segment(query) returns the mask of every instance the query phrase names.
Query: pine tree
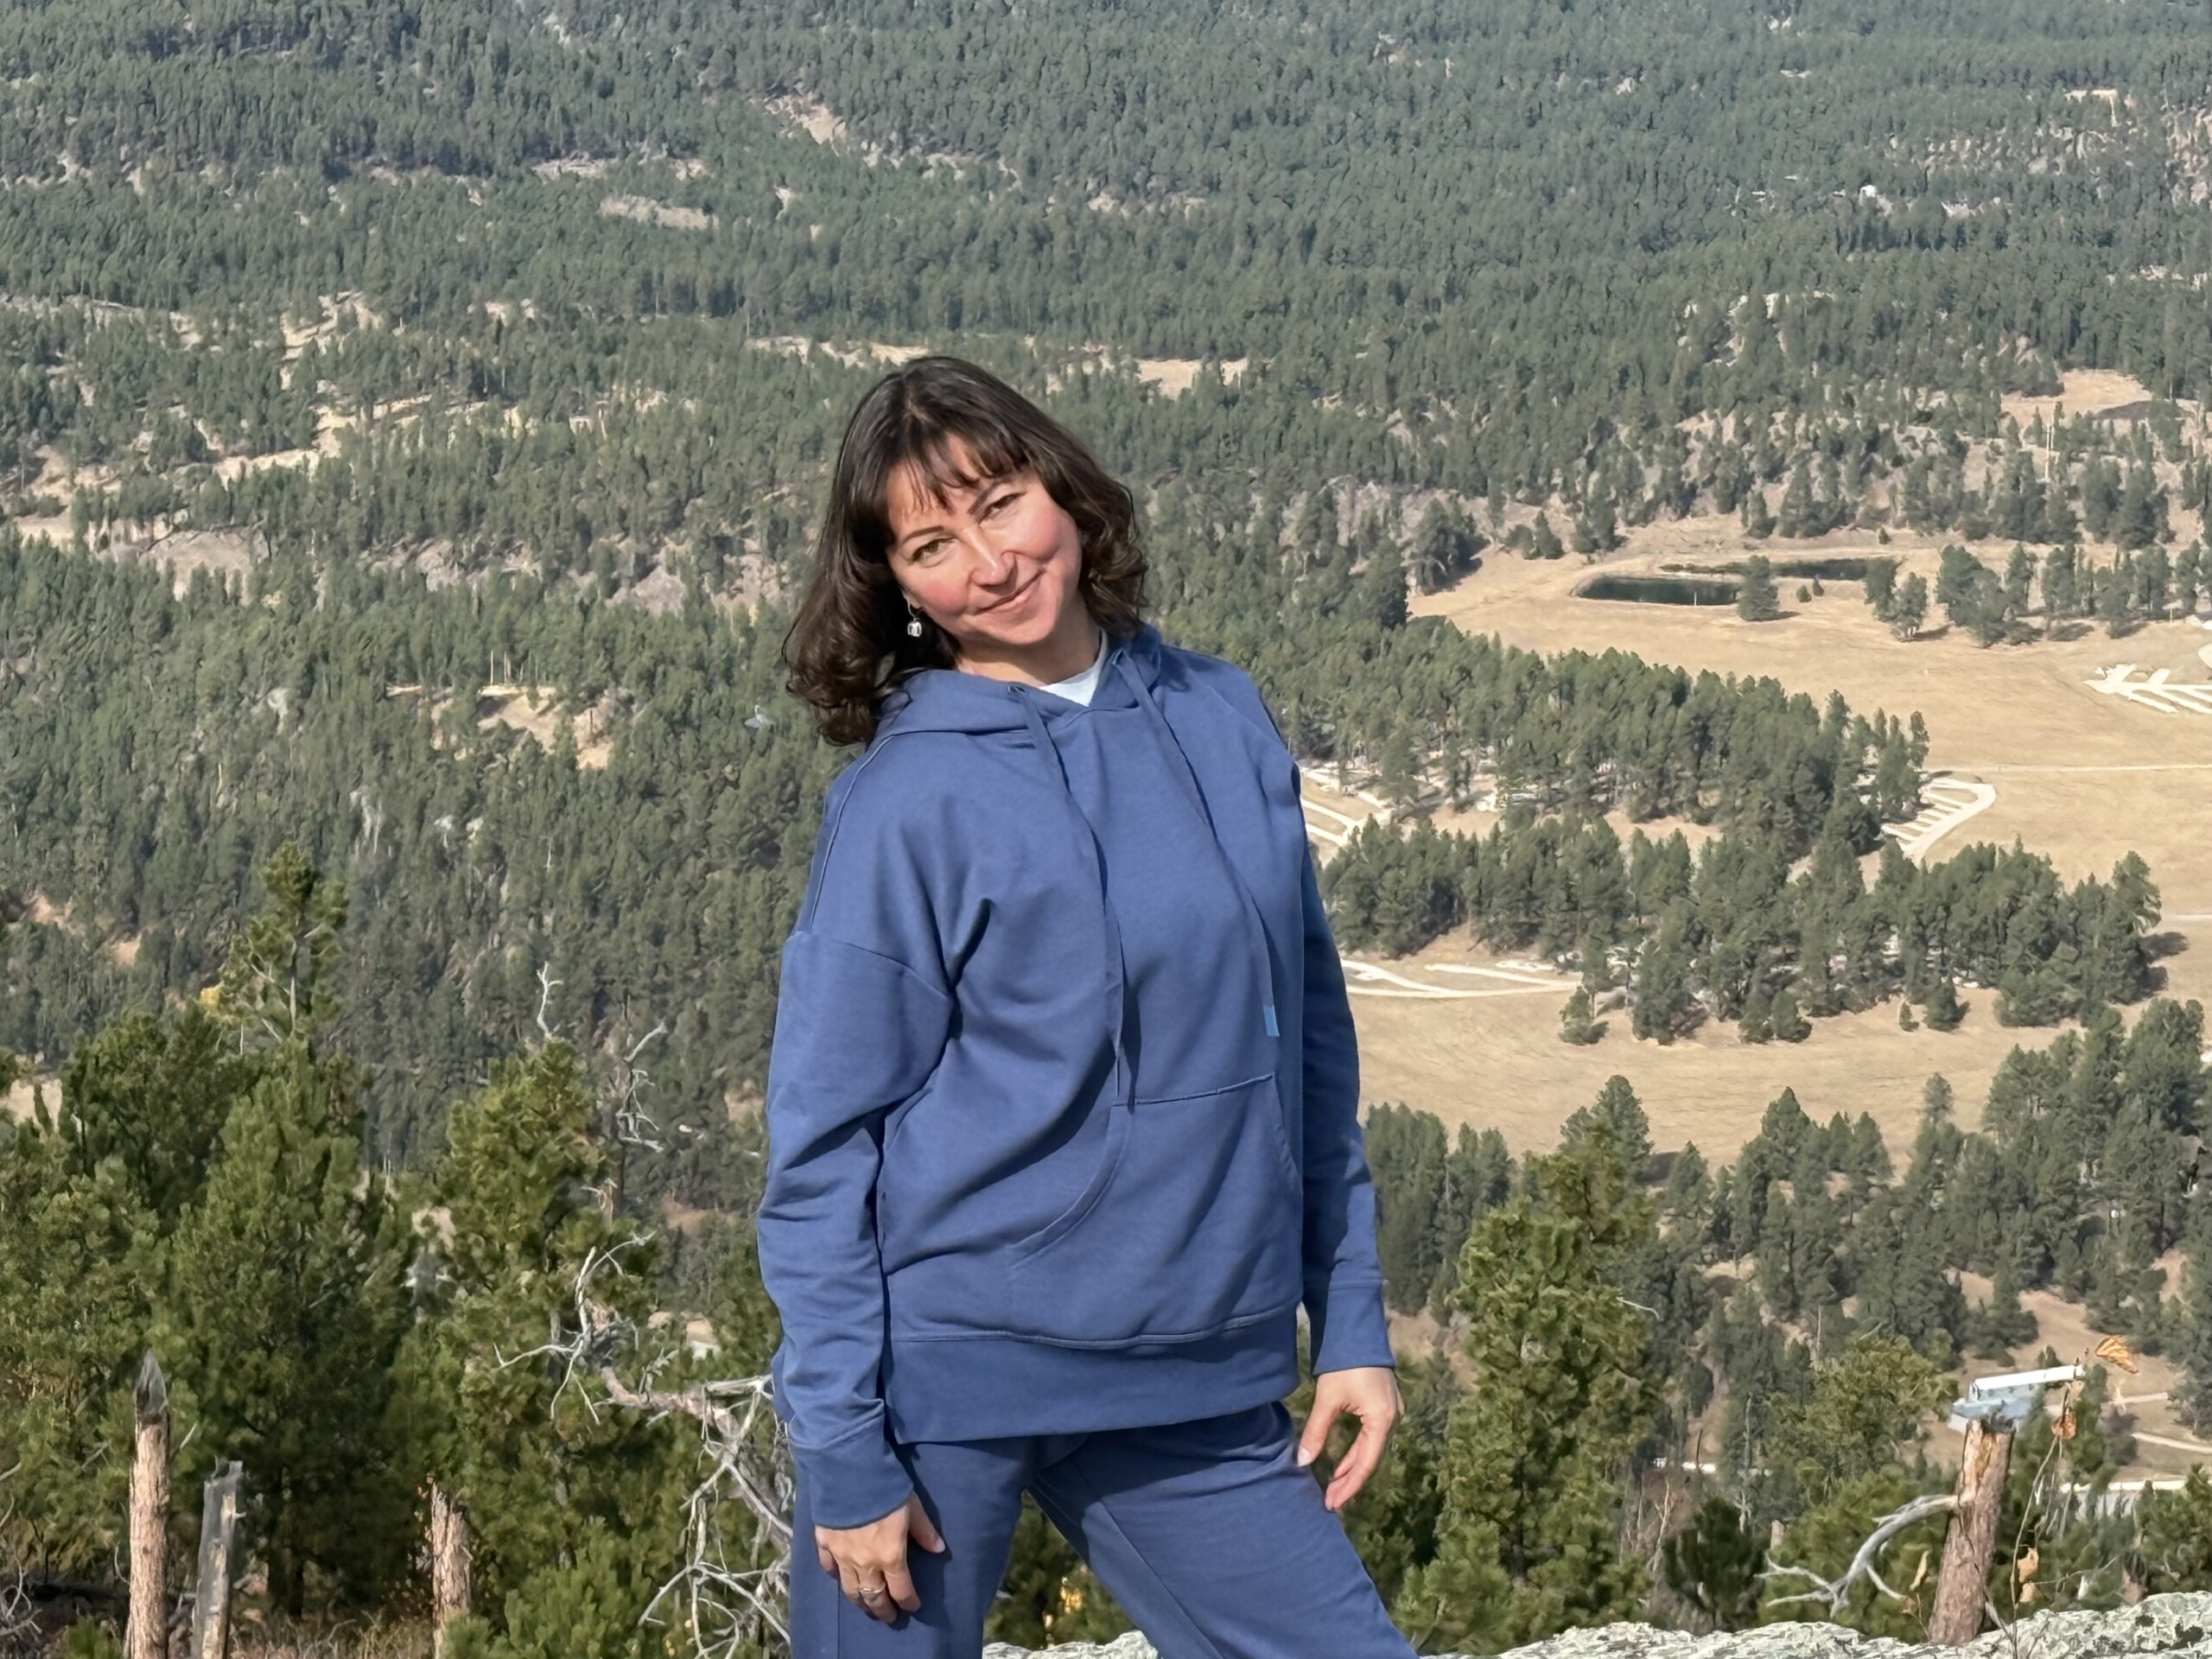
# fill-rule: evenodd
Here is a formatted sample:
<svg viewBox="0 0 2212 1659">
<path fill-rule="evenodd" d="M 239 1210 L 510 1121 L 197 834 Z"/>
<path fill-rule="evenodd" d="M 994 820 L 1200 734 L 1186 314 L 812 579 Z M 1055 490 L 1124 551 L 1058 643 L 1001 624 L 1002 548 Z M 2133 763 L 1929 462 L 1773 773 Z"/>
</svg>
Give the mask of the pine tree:
<svg viewBox="0 0 2212 1659">
<path fill-rule="evenodd" d="M 393 1363 L 408 1323 L 404 1275 L 412 1240 L 382 1180 L 361 1169 L 346 1066 L 296 1048 L 230 1112 L 204 1197 L 177 1236 L 169 1283 L 167 1345 L 192 1383 L 206 1459 L 239 1458 L 255 1496 L 248 1532 L 268 1563 L 271 1597 L 296 1618 L 304 1610 L 310 1567 L 335 1574 L 354 1599 L 373 1604 L 405 1573 L 410 1546 L 413 1479 L 385 1425 Z"/>
<path fill-rule="evenodd" d="M 1550 524 L 1547 513 L 1540 511 L 1531 528 L 1529 557 L 1554 561 L 1564 556 L 1566 550 Z"/>
<path fill-rule="evenodd" d="M 2175 556 L 2173 569 L 2176 609 L 2184 620 L 2195 617 L 2200 596 L 2212 582 L 2208 577 L 2204 543 L 2201 537 Z"/>
<path fill-rule="evenodd" d="M 1756 554 L 1744 561 L 1739 575 L 1737 601 L 1738 614 L 1742 620 L 1757 622 L 1775 620 L 1781 615 L 1780 603 L 1770 560 Z"/>
<path fill-rule="evenodd" d="M 2009 1258 L 1999 1261 L 1987 1301 L 1970 1314 L 1967 1329 L 1974 1352 L 1985 1358 L 2007 1361 L 2014 1350 L 2035 1339 L 2039 1328 L 2036 1316 L 2021 1306 L 2019 1278 Z"/>
<path fill-rule="evenodd" d="M 1910 639 L 1916 637 L 1925 621 L 1929 601 L 1929 588 L 1924 577 L 1916 571 L 1907 574 L 1899 583 L 1887 620 L 1893 631 L 1900 639 Z"/>
<path fill-rule="evenodd" d="M 1593 1103 L 1572 1114 L 1562 1125 L 1560 1145 L 1563 1151 L 1576 1150 L 1602 1131 L 1620 1159 L 1631 1182 L 1640 1184 L 1648 1179 L 1653 1154 L 1649 1119 L 1627 1077 L 1617 1074 L 1608 1078 Z"/>
<path fill-rule="evenodd" d="M 1629 1616 L 1645 1590 L 1641 1565 L 1619 1549 L 1624 1474 L 1660 1402 L 1659 1387 L 1645 1370 L 1650 1321 L 1617 1289 L 1611 1276 L 1652 1239 L 1651 1202 L 1632 1190 L 1618 1151 L 1600 1132 L 1579 1148 L 1531 1162 L 1529 1191 L 1480 1222 L 1462 1255 L 1459 1305 L 1470 1321 L 1465 1352 L 1475 1372 L 1474 1390 L 1454 1408 L 1446 1437 L 1444 1497 L 1434 1560 L 1408 1574 L 1394 1611 L 1417 1648 L 1522 1643 L 1563 1629 Z"/>
<path fill-rule="evenodd" d="M 1820 534 L 1822 528 L 1814 494 L 1812 477 L 1808 461 L 1802 457 L 1794 467 L 1783 496 L 1777 524 L 1780 535 L 1788 538 L 1800 538 Z"/>
<path fill-rule="evenodd" d="M 2152 467 L 2146 464 L 2128 468 L 2111 525 L 2113 539 L 2124 550 L 2146 549 L 2163 538 L 2166 530 L 2166 500 L 2164 490 L 2158 486 Z"/>
<path fill-rule="evenodd" d="M 1578 985 L 1562 1008 L 1560 1020 L 1560 1039 L 1573 1046 L 1586 1046 L 1599 1041 L 1604 1034 L 1604 1022 L 1592 1018 L 1590 993 L 1586 986 Z"/>
<path fill-rule="evenodd" d="M 1887 621 L 1889 609 L 1894 599 L 1898 564 L 1895 558 L 1877 556 L 1867 559 L 1863 581 L 1863 596 L 1878 620 Z"/>
<path fill-rule="evenodd" d="M 2070 546 L 2056 547 L 2044 556 L 2041 575 L 2041 594 L 2046 631 L 2055 623 L 2072 618 L 2078 613 L 2079 599 L 2077 588 L 2075 550 Z"/>
<path fill-rule="evenodd" d="M 1414 530 L 1409 562 L 1416 590 L 1425 593 L 1439 591 L 1469 568 L 1482 543 L 1472 524 L 1442 496 L 1430 501 Z"/>
<path fill-rule="evenodd" d="M 1442 1261 L 1437 1217 L 1446 1176 L 1447 1145 L 1442 1123 L 1433 1115 L 1386 1103 L 1371 1109 L 1367 1128 L 1368 1156 L 1376 1190 L 1377 1249 L 1388 1300 L 1402 1312 L 1414 1312 L 1426 1304 Z"/>
<path fill-rule="evenodd" d="M 1957 993 L 1955 983 L 1948 974 L 1939 974 L 1935 979 L 1927 999 L 1924 1019 L 1929 1028 L 1939 1032 L 1948 1032 L 1955 1029 L 1965 1017 L 1966 1007 Z"/>
<path fill-rule="evenodd" d="M 2212 1427 L 2212 1226 L 2201 1214 L 2190 1231 L 2178 1303 L 2171 1318 L 2173 1332 L 2169 1346 L 2171 1356 L 2183 1375 L 2172 1396 L 2179 1414 L 2191 1428 L 2200 1433 Z"/>
<path fill-rule="evenodd" d="M 2212 1580 L 2212 1476 L 2201 1465 L 2193 1466 L 2179 1491 L 2145 1491 L 2139 1510 L 2142 1554 L 2145 1565 L 2145 1589 L 2152 1592 L 2197 1592 Z"/>
<path fill-rule="evenodd" d="M 2097 585 L 2097 615 L 2105 625 L 2109 637 L 2118 638 L 2131 631 L 2135 620 L 2135 612 L 2133 585 L 2120 568 L 2116 567 L 2101 576 Z"/>
<path fill-rule="evenodd" d="M 454 1107 L 435 1191 L 450 1219 L 450 1233 L 416 1275 L 424 1305 L 399 1368 L 414 1459 L 464 1504 L 470 1516 L 478 1606 L 486 1609 L 497 1659 L 568 1652 L 625 1659 L 639 1617 L 680 1552 L 684 1497 L 696 1478 L 696 1435 L 611 1406 L 597 1375 L 574 1375 L 559 1355 L 531 1357 L 575 1337 L 580 1295 L 632 1330 L 646 1325 L 656 1266 L 654 1248 L 627 1223 L 607 1217 L 598 1198 L 612 1171 L 608 1150 L 595 1131 L 595 1106 L 573 1049 L 556 1039 L 528 1057 L 501 1059 L 483 1088 Z M 761 1332 L 717 1329 L 716 1338 L 734 1358 L 761 1351 Z M 601 1264 L 588 1292 L 578 1282 L 588 1263 Z M 681 1381 L 687 1363 L 679 1357 L 664 1381 Z M 557 1636 L 573 1615 L 585 1621 L 563 1641 Z"/>
<path fill-rule="evenodd" d="M 1586 499 L 1572 526 L 1573 549 L 1586 559 L 1593 559 L 1618 543 L 1617 512 L 1608 492 L 1599 488 Z"/>
<path fill-rule="evenodd" d="M 1755 483 L 1746 489 L 1740 505 L 1739 518 L 1745 535 L 1755 540 L 1763 540 L 1775 534 L 1777 522 L 1768 505 L 1764 490 Z"/>
<path fill-rule="evenodd" d="M 2164 620 L 2168 611 L 2172 575 L 2171 563 L 2164 549 L 2154 543 L 2144 548 L 2135 558 L 2136 605 L 2141 613 L 2153 621 Z"/>
<path fill-rule="evenodd" d="M 1630 1028 L 1635 1036 L 1669 1043 L 1686 1028 L 1694 1005 L 1688 982 L 1689 963 L 1680 922 L 1670 918 L 1645 947 L 1637 963 Z"/>
<path fill-rule="evenodd" d="M 1358 583 L 1362 606 L 1376 626 L 1385 634 L 1404 625 L 1408 616 L 1408 578 L 1404 563 L 1395 541 L 1387 539 L 1368 558 Z"/>
<path fill-rule="evenodd" d="M 2121 489 L 2117 467 L 2107 457 L 2093 461 L 2082 474 L 2081 488 L 2083 525 L 2091 537 L 2101 541 L 2112 531 L 2120 506 Z"/>
<path fill-rule="evenodd" d="M 1737 1505 L 1717 1493 L 1706 1497 L 1685 1528 L 1668 1538 L 1662 1546 L 1662 1567 L 1668 1586 L 1688 1603 L 1712 1630 L 1733 1631 L 1754 1622 L 1760 1594 L 1760 1573 L 1765 1560 L 1764 1549 Z"/>
<path fill-rule="evenodd" d="M 2035 568 L 2034 561 L 2024 547 L 2016 543 L 2009 556 L 2002 582 L 2006 618 L 2014 620 L 2025 618 L 2031 607 Z"/>
</svg>

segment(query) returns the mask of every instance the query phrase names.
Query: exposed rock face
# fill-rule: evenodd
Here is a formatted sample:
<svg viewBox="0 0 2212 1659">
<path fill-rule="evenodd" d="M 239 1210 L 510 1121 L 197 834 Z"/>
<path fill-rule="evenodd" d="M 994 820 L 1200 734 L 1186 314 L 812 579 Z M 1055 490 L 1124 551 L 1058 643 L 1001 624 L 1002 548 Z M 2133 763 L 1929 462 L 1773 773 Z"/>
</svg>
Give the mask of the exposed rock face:
<svg viewBox="0 0 2212 1659">
<path fill-rule="evenodd" d="M 1783 1624 L 1738 1633 L 1695 1636 L 1625 1623 L 1566 1634 L 1515 1651 L 1508 1659 L 2099 1659 L 2136 1654 L 2212 1654 L 2212 1593 L 2152 1597 L 2138 1606 L 2102 1612 L 2044 1613 L 2024 1621 L 2011 1631 L 1993 1631 L 1963 1649 L 1906 1643 L 1816 1623 Z M 1077 1644 L 1050 1649 L 1051 1659 L 1158 1659 L 1154 1648 L 1133 1633 L 1106 1645 Z M 995 1643 L 985 1649 L 985 1659 L 1027 1659 L 1027 1650 Z M 1310 1659 L 1333 1659 L 1333 1656 L 1315 1653 Z"/>
</svg>

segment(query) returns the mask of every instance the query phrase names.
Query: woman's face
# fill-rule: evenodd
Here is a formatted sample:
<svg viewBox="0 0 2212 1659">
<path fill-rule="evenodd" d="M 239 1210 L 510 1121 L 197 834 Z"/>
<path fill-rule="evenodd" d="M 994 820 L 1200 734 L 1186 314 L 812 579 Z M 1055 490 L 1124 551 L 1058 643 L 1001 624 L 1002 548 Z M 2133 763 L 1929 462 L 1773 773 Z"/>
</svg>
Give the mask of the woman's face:
<svg viewBox="0 0 2212 1659">
<path fill-rule="evenodd" d="M 887 562 L 910 603 L 946 632 L 963 665 L 1007 664 L 1024 668 L 1081 653 L 1072 673 L 1090 661 L 1092 636 L 1078 592 L 1082 556 L 1078 527 L 1033 473 L 1026 470 L 947 489 L 943 502 L 932 496 L 915 469 L 903 467 L 892 478 L 887 505 L 893 535 Z M 963 474 L 978 472 L 964 447 L 955 443 L 951 458 Z"/>
</svg>

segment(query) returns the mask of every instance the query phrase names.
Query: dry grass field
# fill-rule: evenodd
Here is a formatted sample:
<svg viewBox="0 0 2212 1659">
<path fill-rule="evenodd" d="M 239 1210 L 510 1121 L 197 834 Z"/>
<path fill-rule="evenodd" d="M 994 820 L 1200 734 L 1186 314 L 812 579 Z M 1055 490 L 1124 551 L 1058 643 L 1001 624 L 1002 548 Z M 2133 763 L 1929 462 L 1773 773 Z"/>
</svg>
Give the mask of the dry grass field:
<svg viewBox="0 0 2212 1659">
<path fill-rule="evenodd" d="M 1700 608 L 1585 599 L 1575 593 L 1594 571 L 1580 560 L 1524 561 L 1499 548 L 1452 589 L 1415 601 L 1414 610 L 1534 651 L 1627 649 L 1649 660 L 1735 675 L 1766 675 L 1817 700 L 1840 690 L 1855 709 L 1923 715 L 1931 734 L 1930 768 L 1961 785 L 1986 785 L 1995 798 L 1925 849 L 1936 859 L 1976 840 L 2020 842 L 2050 856 L 2067 878 L 2105 874 L 2130 849 L 2148 860 L 2180 950 L 2165 962 L 2170 993 L 2212 1001 L 2212 715 L 2190 715 L 2099 690 L 2089 683 L 2125 664 L 2138 682 L 2163 671 L 2175 684 L 2212 684 L 2212 632 L 2192 622 L 2164 622 L 2117 639 L 2076 624 L 2072 637 L 1987 649 L 1944 630 L 1938 613 L 1922 639 L 1902 642 L 1873 618 L 1857 582 L 1828 581 L 1822 594 L 1800 601 L 1798 580 L 1779 578 L 1785 615 L 1764 625 L 1742 622 L 1731 607 Z M 1956 1033 L 1901 1032 L 1893 1007 L 1818 1022 L 1805 1044 L 1746 1046 L 1725 1026 L 1669 1047 L 1633 1040 L 1618 1016 L 1599 1044 L 1578 1050 L 1557 1040 L 1556 1008 L 1567 993 L 1424 996 L 1354 976 L 1366 1099 L 1405 1101 L 1457 1122 L 1497 1127 L 1518 1150 L 1548 1146 L 1560 1121 L 1616 1072 L 1628 1076 L 1644 1101 L 1662 1147 L 1694 1141 L 1709 1156 L 1727 1157 L 1754 1131 L 1765 1103 L 1787 1085 L 1815 1117 L 1870 1111 L 1901 1154 L 1909 1142 L 1924 1079 L 1939 1071 L 1954 1083 L 1965 1121 L 1974 1121 L 1987 1080 L 2015 1042 L 2042 1043 L 2050 1033 L 1997 1027 L 1987 993 L 1968 991 L 1971 1013 Z M 1655 573 L 1670 563 L 1721 563 L 1758 550 L 1774 560 L 1880 554 L 1934 578 L 1942 538 L 1847 530 L 1810 541 L 1748 543 L 1732 519 L 1707 518 L 1641 527 L 1596 568 L 1608 574 Z M 2124 375 L 2073 373 L 2061 398 L 2007 401 L 2018 421 L 2123 407 L 2146 395 Z M 1450 969 L 1498 965 L 1451 938 L 1403 963 L 1375 963 L 1399 980 L 1452 988 L 1490 983 Z M 1337 793 L 1318 775 L 1306 784 L 1319 849 L 1373 804 Z M 1486 829 L 1489 814 L 1458 812 L 1439 820 L 1452 829 Z"/>
<path fill-rule="evenodd" d="M 1924 715 L 1931 735 L 1930 768 L 1993 787 L 1995 801 L 1930 849 L 1936 859 L 1975 840 L 2019 841 L 2051 856 L 2068 878 L 2105 873 L 2131 849 L 2148 860 L 2183 949 L 2166 962 L 2171 993 L 2212 1001 L 2212 718 L 2172 714 L 2095 690 L 2087 682 L 2119 664 L 2169 671 L 2176 682 L 2212 680 L 2202 654 L 2212 634 L 2193 623 L 2165 622 L 2113 641 L 2098 627 L 2069 639 L 1987 648 L 1941 632 L 1901 642 L 1872 616 L 1856 582 L 1827 582 L 1825 594 L 1801 602 L 1785 580 L 1783 619 L 1745 624 L 1732 611 L 1591 600 L 1573 593 L 1592 572 L 1579 559 L 1532 563 L 1505 555 L 1414 608 L 1531 650 L 1624 648 L 1653 661 L 1773 678 L 1817 700 L 1839 689 L 1855 708 Z M 1367 1099 L 1407 1101 L 1447 1119 L 1497 1127 L 1517 1148 L 1548 1146 L 1559 1122 L 1616 1072 L 1628 1076 L 1646 1103 L 1662 1147 L 1694 1141 L 1709 1155 L 1727 1156 L 1753 1132 L 1766 1102 L 1788 1085 L 1814 1116 L 1872 1112 L 1899 1154 L 1908 1146 L 1923 1083 L 1934 1071 L 1950 1078 L 1970 1123 L 1990 1076 L 2015 1042 L 2042 1043 L 2050 1033 L 1999 1027 L 1988 993 L 1967 992 L 1973 1012 L 1956 1033 L 1901 1032 L 1892 1007 L 1819 1022 L 1805 1044 L 1745 1046 L 1726 1026 L 1668 1047 L 1631 1039 L 1618 1017 L 1600 1043 L 1576 1050 L 1556 1039 L 1556 998 L 1356 998 Z M 1706 518 L 1646 527 L 1599 567 L 1609 573 L 1650 571 L 1674 561 L 1722 562 L 1748 550 L 1732 521 Z M 1885 547 L 1862 531 L 1761 548 L 1772 558 L 1883 553 L 1934 575 L 1938 543 L 1905 535 Z M 1356 817 L 1373 810 L 1308 782 L 1314 803 Z M 1482 963 L 1457 941 L 1444 941 L 1414 960 Z"/>
</svg>

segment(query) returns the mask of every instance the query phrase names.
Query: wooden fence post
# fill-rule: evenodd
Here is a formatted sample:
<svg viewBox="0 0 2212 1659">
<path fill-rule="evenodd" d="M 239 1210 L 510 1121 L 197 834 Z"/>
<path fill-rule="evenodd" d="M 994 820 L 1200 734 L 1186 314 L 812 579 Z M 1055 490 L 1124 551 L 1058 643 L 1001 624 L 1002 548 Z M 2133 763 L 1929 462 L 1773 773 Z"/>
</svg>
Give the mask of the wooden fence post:
<svg viewBox="0 0 2212 1659">
<path fill-rule="evenodd" d="M 2013 1438 L 2009 1421 L 1976 1419 L 1967 1424 L 1955 1507 L 1948 1525 L 1928 1634 L 1932 1643 L 1963 1647 L 1980 1634 Z"/>
<path fill-rule="evenodd" d="M 227 1659 L 232 1548 L 238 1507 L 242 1465 L 232 1461 L 217 1465 L 217 1472 L 204 1484 L 202 1520 L 195 1589 L 194 1659 Z"/>
<path fill-rule="evenodd" d="M 128 1659 L 167 1659 L 168 1610 L 165 1579 L 166 1521 L 169 1498 L 168 1435 L 165 1381 L 151 1349 L 146 1351 L 134 1387 L 135 1451 L 130 1484 L 128 1518 L 130 1566 L 126 1649 Z"/>
<path fill-rule="evenodd" d="M 466 1510 L 440 1484 L 432 1484 L 429 1530 L 434 1626 L 433 1659 L 445 1659 L 450 1623 L 471 1611 L 472 1589 L 467 1516 Z"/>
</svg>

